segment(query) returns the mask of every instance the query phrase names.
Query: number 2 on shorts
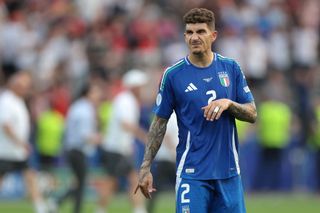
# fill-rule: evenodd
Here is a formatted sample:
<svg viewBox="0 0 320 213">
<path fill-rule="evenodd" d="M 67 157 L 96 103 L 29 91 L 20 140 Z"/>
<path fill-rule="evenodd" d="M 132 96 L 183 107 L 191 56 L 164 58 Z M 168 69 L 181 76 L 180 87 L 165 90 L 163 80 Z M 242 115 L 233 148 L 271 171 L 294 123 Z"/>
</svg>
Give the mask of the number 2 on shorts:
<svg viewBox="0 0 320 213">
<path fill-rule="evenodd" d="M 181 194 L 181 203 L 190 203 L 190 199 L 185 198 L 185 195 L 190 192 L 190 185 L 185 183 L 186 184 L 182 184 L 181 187 L 182 188 L 184 189 Z"/>
</svg>

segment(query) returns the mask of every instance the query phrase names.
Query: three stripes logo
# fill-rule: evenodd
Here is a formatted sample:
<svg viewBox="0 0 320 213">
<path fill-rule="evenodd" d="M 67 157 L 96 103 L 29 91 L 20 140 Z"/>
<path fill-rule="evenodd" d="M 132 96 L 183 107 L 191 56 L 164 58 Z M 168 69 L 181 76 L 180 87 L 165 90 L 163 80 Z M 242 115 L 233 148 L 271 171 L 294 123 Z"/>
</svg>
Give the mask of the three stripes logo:
<svg viewBox="0 0 320 213">
<path fill-rule="evenodd" d="M 189 84 L 186 90 L 185 89 L 186 94 L 188 92 L 194 91 L 199 89 L 192 83 L 189 83 Z"/>
</svg>

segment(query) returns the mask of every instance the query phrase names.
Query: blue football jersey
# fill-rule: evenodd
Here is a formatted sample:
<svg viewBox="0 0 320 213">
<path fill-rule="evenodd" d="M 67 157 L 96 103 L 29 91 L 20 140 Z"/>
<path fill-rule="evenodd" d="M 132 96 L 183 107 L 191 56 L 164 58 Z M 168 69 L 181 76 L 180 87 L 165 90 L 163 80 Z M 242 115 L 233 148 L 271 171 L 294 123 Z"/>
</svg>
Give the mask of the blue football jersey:
<svg viewBox="0 0 320 213">
<path fill-rule="evenodd" d="M 225 110 L 219 119 L 214 121 L 207 121 L 204 116 L 204 112 L 201 108 L 205 106 L 210 102 L 217 99 L 227 98 L 238 103 L 248 103 L 253 101 L 253 97 L 247 85 L 244 75 L 239 66 L 234 60 L 227 58 L 215 53 L 213 62 L 207 67 L 203 68 L 194 66 L 186 57 L 180 60 L 172 66 L 166 69 L 161 80 L 159 91 L 156 101 L 155 114 L 162 118 L 169 119 L 173 109 L 176 113 L 179 130 L 179 143 L 177 147 L 177 175 L 182 178 L 204 180 L 228 178 L 240 174 L 238 158 L 238 140 L 236 131 L 235 118 Z"/>
</svg>

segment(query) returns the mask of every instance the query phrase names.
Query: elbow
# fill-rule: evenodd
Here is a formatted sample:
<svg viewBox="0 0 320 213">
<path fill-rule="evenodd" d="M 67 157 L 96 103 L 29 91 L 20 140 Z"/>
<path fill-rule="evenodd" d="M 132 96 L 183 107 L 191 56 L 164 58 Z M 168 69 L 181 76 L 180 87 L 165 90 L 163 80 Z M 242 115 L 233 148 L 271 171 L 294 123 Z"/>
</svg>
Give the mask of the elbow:
<svg viewBox="0 0 320 213">
<path fill-rule="evenodd" d="M 252 115 L 249 121 L 251 123 L 255 123 L 257 119 L 257 112 L 255 111 Z"/>
<path fill-rule="evenodd" d="M 251 102 L 250 117 L 250 118 L 248 122 L 253 123 L 255 123 L 257 119 L 257 111 L 254 101 L 252 104 Z"/>
</svg>

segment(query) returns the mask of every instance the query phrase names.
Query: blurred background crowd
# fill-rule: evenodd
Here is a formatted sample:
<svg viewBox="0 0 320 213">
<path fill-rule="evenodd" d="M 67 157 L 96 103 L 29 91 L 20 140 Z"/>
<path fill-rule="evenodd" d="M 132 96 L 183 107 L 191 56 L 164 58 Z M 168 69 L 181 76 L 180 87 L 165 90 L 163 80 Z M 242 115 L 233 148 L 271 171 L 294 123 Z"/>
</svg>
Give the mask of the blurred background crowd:
<svg viewBox="0 0 320 213">
<path fill-rule="evenodd" d="M 140 101 L 141 111 L 140 125 L 147 130 L 149 124 L 159 81 L 165 68 L 186 55 L 187 51 L 183 37 L 184 27 L 182 21 L 183 13 L 194 7 L 205 7 L 215 12 L 218 38 L 213 47 L 214 51 L 237 60 L 246 76 L 249 85 L 255 97 L 258 110 L 258 120 L 255 126 L 238 122 L 238 131 L 241 139 L 240 160 L 245 188 L 248 192 L 263 190 L 301 190 L 320 193 L 320 25 L 320 0 L 314 0 L 156 0 L 0 0 L 0 79 L 1 87 L 5 87 L 7 81 L 13 73 L 27 71 L 32 74 L 33 86 L 27 101 L 32 123 L 30 142 L 33 148 L 30 158 L 31 165 L 35 168 L 40 168 L 41 163 L 39 155 L 45 155 L 56 158 L 55 164 L 57 168 L 65 167 L 63 135 L 66 116 L 70 106 L 81 93 L 83 86 L 89 82 L 102 88 L 103 99 L 97 109 L 97 119 L 101 135 L 105 134 L 112 111 L 112 103 L 115 96 L 123 91 L 122 76 L 129 70 L 135 68 L 143 71 L 150 77 Z M 143 150 L 143 143 L 136 142 L 135 152 L 138 166 Z M 90 165 L 99 167 L 99 153 L 97 150 L 90 158 Z"/>
</svg>

